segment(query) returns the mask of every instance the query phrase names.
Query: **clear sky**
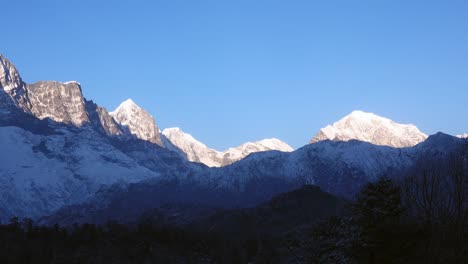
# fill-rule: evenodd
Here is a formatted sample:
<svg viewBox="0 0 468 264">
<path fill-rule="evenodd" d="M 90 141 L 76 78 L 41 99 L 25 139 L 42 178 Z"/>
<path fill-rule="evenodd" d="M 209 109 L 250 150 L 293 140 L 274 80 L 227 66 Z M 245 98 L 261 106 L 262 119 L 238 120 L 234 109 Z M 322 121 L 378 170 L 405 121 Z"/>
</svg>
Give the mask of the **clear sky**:
<svg viewBox="0 0 468 264">
<path fill-rule="evenodd" d="M 428 134 L 443 131 L 450 134 L 468 132 L 468 1 L 395 0 L 323 1 L 202 0 L 118 1 L 49 0 L 31 1 L 1 1 L 0 51 L 15 64 L 26 82 L 42 80 L 80 81 L 85 97 L 112 111 L 123 100 L 130 98 L 152 114 L 161 128 L 178 126 L 208 145 L 221 150 L 248 141 L 277 137 L 296 147 L 304 145 L 322 127 L 337 120 L 356 109 L 372 112 L 403 123 L 412 123 Z"/>
</svg>

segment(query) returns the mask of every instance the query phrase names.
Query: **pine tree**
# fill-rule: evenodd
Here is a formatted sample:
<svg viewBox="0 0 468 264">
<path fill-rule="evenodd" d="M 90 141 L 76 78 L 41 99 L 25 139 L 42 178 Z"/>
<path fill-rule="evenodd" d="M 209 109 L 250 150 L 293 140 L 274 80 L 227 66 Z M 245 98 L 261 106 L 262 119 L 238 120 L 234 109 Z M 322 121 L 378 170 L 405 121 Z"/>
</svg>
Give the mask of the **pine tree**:
<svg viewBox="0 0 468 264">
<path fill-rule="evenodd" d="M 351 206 L 353 218 L 353 222 L 355 222 L 359 228 L 359 235 L 353 244 L 354 251 L 358 262 L 377 263 L 392 263 L 399 254 L 399 232 L 400 218 L 403 212 L 400 189 L 390 178 L 382 177 L 377 182 L 368 184 L 357 196 L 355 201 Z"/>
</svg>

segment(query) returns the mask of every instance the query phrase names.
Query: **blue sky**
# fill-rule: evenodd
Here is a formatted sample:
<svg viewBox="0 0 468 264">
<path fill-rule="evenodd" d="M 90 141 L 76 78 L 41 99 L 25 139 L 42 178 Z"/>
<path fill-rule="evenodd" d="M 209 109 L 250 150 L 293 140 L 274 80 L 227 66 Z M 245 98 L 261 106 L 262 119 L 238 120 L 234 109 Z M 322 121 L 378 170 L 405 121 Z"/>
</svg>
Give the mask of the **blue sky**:
<svg viewBox="0 0 468 264">
<path fill-rule="evenodd" d="M 276 136 L 296 148 L 304 145 L 322 127 L 337 120 L 356 109 L 373 112 L 399 122 L 416 124 L 422 131 L 430 134 L 440 131 L 452 134 L 468 132 L 468 14 L 468 1 L 374 1 L 249 1 L 245 0 L 181 1 L 176 0 L 152 1 L 19 1 L 2 1 L 0 51 L 15 64 L 26 82 L 42 80 L 80 81 L 86 97 L 111 110 L 129 97 L 152 114 L 161 128 L 179 126 L 212 148 L 223 149 L 248 141 Z"/>
</svg>

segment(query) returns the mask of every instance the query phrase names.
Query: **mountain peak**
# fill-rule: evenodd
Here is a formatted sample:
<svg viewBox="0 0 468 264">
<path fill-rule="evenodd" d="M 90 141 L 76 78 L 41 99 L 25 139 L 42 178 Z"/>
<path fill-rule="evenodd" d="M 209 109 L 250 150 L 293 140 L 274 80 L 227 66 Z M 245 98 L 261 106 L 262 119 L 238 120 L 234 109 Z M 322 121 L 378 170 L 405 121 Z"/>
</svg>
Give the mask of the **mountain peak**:
<svg viewBox="0 0 468 264">
<path fill-rule="evenodd" d="M 116 112 L 123 109 L 129 109 L 127 110 L 134 109 L 141 109 L 133 100 L 129 98 L 124 101 L 116 108 L 114 112 Z"/>
<path fill-rule="evenodd" d="M 434 148 L 432 147 L 436 145 L 440 146 L 443 146 L 442 149 L 454 142 L 462 140 L 464 140 L 459 138 L 458 137 L 443 133 L 444 132 L 438 132 L 429 136 L 427 139 L 423 144 L 424 145 L 429 147 L 430 148 Z"/>
<path fill-rule="evenodd" d="M 355 110 L 348 115 L 336 122 L 323 128 L 311 139 L 310 143 L 313 143 L 324 140 L 332 140 L 339 141 L 358 140 L 367 142 L 378 145 L 384 145 L 399 148 L 413 146 L 425 140 L 428 136 L 423 133 L 415 126 L 411 124 L 399 124 L 387 118 L 379 116 L 375 114 L 357 110 Z"/>
<path fill-rule="evenodd" d="M 162 145 L 159 133 L 159 130 L 153 117 L 145 110 L 140 107 L 131 99 L 127 99 L 118 106 L 114 111 L 109 113 L 119 124 L 128 129 L 128 132 L 138 138 L 144 140 L 160 145 Z"/>
<path fill-rule="evenodd" d="M 374 114 L 375 113 L 366 112 L 359 110 L 355 110 L 346 116 L 344 117 L 347 118 L 351 118 L 363 120 L 379 119 L 388 119 Z"/>
<path fill-rule="evenodd" d="M 122 102 L 121 105 L 135 106 L 139 106 L 130 98 L 128 98 L 128 99 Z"/>
<path fill-rule="evenodd" d="M 165 130 L 167 132 L 165 133 L 173 132 L 177 132 L 179 131 L 184 132 L 180 129 L 182 128 L 176 127 L 173 127 L 169 128 L 165 128 L 162 133 L 164 133 Z"/>
<path fill-rule="evenodd" d="M 5 57 L 1 54 L 0 55 L 0 88 L 7 92 L 10 92 L 22 86 L 23 82 L 15 66 Z"/>
<path fill-rule="evenodd" d="M 294 149 L 285 142 L 279 139 L 275 138 L 267 138 L 269 139 L 265 139 L 255 142 L 253 142 L 262 145 L 269 149 L 276 150 L 280 150 L 286 152 L 290 152 L 294 150 Z"/>
<path fill-rule="evenodd" d="M 188 142 L 193 145 L 197 145 L 201 147 L 206 147 L 207 146 L 197 140 L 190 134 L 186 133 L 178 127 L 171 127 L 173 128 L 168 128 L 164 129 L 161 133 L 168 139 L 175 145 L 177 146 L 181 146 L 182 142 L 172 142 L 173 141 L 177 140 L 181 140 L 185 142 L 186 143 Z"/>
</svg>

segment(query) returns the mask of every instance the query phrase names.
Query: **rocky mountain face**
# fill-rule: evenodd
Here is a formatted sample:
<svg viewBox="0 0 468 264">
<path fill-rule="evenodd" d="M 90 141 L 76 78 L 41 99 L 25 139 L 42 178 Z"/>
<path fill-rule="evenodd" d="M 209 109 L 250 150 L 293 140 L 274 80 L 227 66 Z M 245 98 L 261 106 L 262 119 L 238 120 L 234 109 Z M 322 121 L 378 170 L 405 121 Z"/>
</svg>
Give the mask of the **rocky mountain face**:
<svg viewBox="0 0 468 264">
<path fill-rule="evenodd" d="M 123 102 L 112 114 L 108 113 L 106 109 L 86 100 L 83 95 L 80 83 L 73 81 L 63 83 L 54 81 L 43 81 L 32 84 L 27 84 L 23 82 L 17 70 L 11 62 L 0 54 L 0 109 L 9 113 L 20 110 L 24 113 L 29 114 L 40 120 L 48 119 L 58 123 L 79 127 L 88 125 L 96 127 L 102 132 L 109 136 L 120 136 L 128 139 L 133 138 L 144 140 L 161 145 L 158 128 L 152 116 L 130 100 Z"/>
<path fill-rule="evenodd" d="M 14 91 L 19 89 L 22 88 L 23 84 L 24 84 L 16 68 L 12 65 L 10 61 L 0 54 L 0 86 L 5 92 L 14 94 L 13 93 Z"/>
<path fill-rule="evenodd" d="M 119 105 L 114 111 L 109 113 L 121 126 L 129 131 L 133 135 L 140 139 L 148 141 L 163 146 L 160 138 L 159 130 L 155 122 L 153 117 L 147 112 L 143 109 L 137 105 L 130 99 L 128 99 Z"/>
<path fill-rule="evenodd" d="M 10 61 L 0 54 L 0 113 L 7 113 L 15 112 L 18 108 L 22 109 L 26 112 L 30 112 L 30 103 L 27 97 L 27 93 L 26 84 L 22 80 L 16 68 L 12 65 Z"/>
<path fill-rule="evenodd" d="M 179 128 L 169 128 L 162 131 L 164 146 L 177 152 L 188 159 L 189 161 L 202 163 L 210 167 L 220 167 L 228 165 L 240 160 L 253 153 L 275 150 L 287 152 L 294 151 L 291 147 L 284 142 L 274 138 L 261 140 L 256 142 L 249 142 L 222 152 L 208 147 L 204 144 L 195 139 L 192 135 L 184 132 Z"/>
<path fill-rule="evenodd" d="M 313 143 L 325 140 L 341 141 L 358 140 L 371 143 L 377 145 L 389 146 L 399 148 L 413 146 L 423 141 L 427 138 L 427 135 L 423 133 L 413 125 L 409 125 L 399 124 L 387 118 L 381 117 L 374 114 L 360 111 L 353 111 L 353 112 L 332 125 L 329 125 L 322 129 L 311 139 L 310 143 Z"/>
<path fill-rule="evenodd" d="M 33 115 L 40 119 L 50 118 L 54 121 L 79 127 L 90 122 L 80 84 L 74 81 L 63 83 L 52 81 L 46 82 L 39 82 L 26 86 L 28 98 L 31 104 L 30 110 Z"/>
<path fill-rule="evenodd" d="M 152 137 L 144 137 L 146 134 L 132 134 L 128 126 L 119 124 L 105 109 L 84 98 L 79 83 L 73 81 L 64 83 L 50 81 L 28 84 L 23 82 L 16 68 L 4 56 L 0 57 L 0 221 L 4 221 L 13 216 L 34 218 L 54 211 L 64 206 L 82 202 L 91 197 L 102 188 L 116 184 L 123 185 L 149 179 L 160 179 L 174 174 L 183 175 L 199 169 L 197 165 L 192 165 L 173 152 L 154 144 L 159 139 L 155 122 L 151 119 L 150 123 L 153 127 Z M 135 118 L 142 117 L 137 113 Z"/>
<path fill-rule="evenodd" d="M 91 101 L 86 101 L 86 110 L 88 113 L 89 118 L 91 123 L 97 130 L 106 135 L 114 137 L 120 137 L 125 134 L 120 124 L 118 124 L 112 116 L 108 112 L 105 108 L 99 106 Z"/>
<path fill-rule="evenodd" d="M 81 126 L 89 122 L 88 114 L 85 108 L 85 101 L 79 83 L 74 81 L 65 83 L 55 82 L 56 81 L 40 82 L 32 84 L 27 84 L 23 82 L 17 70 L 11 62 L 0 54 L 0 86 L 2 89 L 2 104 L 12 110 L 13 106 L 19 109 L 26 113 L 34 115 L 38 119 L 43 119 L 48 118 L 54 121 L 75 126 Z"/>
</svg>

